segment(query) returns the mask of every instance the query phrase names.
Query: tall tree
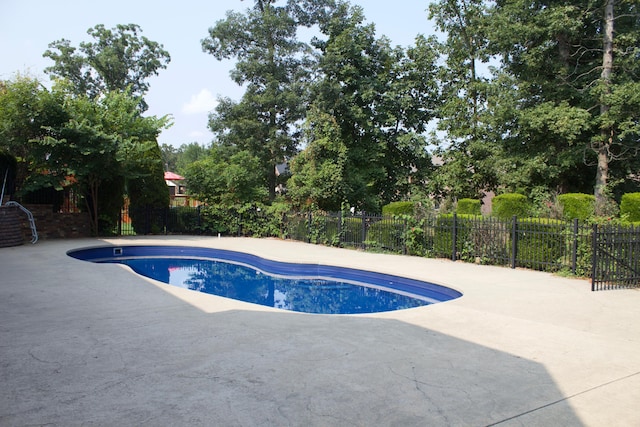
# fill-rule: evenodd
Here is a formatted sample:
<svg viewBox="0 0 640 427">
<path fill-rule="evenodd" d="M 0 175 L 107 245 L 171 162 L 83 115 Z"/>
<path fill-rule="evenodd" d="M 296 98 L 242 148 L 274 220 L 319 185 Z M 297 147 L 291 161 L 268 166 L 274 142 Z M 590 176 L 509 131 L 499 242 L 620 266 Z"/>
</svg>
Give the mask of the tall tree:
<svg viewBox="0 0 640 427">
<path fill-rule="evenodd" d="M 438 111 L 438 130 L 442 131 L 443 136 L 438 153 L 442 159 L 443 163 L 431 185 L 438 192 L 444 192 L 454 197 L 477 197 L 485 190 L 491 190 L 497 185 L 495 168 L 495 135 L 491 132 L 490 117 L 487 106 L 489 88 L 488 63 L 491 59 L 487 47 L 487 9 L 486 2 L 479 0 L 440 0 L 429 5 L 429 17 L 434 20 L 438 30 L 446 34 L 446 40 L 440 44 L 439 49 L 445 61 L 439 68 L 439 78 L 441 86 L 441 104 Z"/>
<path fill-rule="evenodd" d="M 49 174 L 56 176 L 73 176 L 85 197 L 87 209 L 90 214 L 94 233 L 107 231 L 102 228 L 99 221 L 104 215 L 101 192 L 107 183 L 111 187 L 118 186 L 115 196 L 119 200 L 115 207 L 115 214 L 119 213 L 119 208 L 126 183 L 142 179 L 151 180 L 155 177 L 162 180 L 162 166 L 156 140 L 159 133 L 166 125 L 166 118 L 142 117 L 138 108 L 139 100 L 126 92 L 108 92 L 105 96 L 95 100 L 85 96 L 66 96 L 65 107 L 70 119 L 56 128 L 48 127 L 49 133 L 36 142 L 47 152 L 46 161 L 42 164 Z M 165 192 L 168 200 L 168 193 L 162 181 Z"/>
<path fill-rule="evenodd" d="M 581 180 L 587 165 L 592 177 L 587 184 L 593 187 L 600 213 L 604 213 L 610 179 L 624 179 L 627 174 L 630 155 L 637 152 L 640 130 L 637 116 L 639 75 L 638 47 L 640 40 L 640 18 L 637 0 L 615 2 L 611 0 L 527 2 L 523 0 L 498 0 L 492 11 L 492 29 L 501 29 L 490 33 L 492 50 L 502 58 L 504 72 L 513 77 L 517 94 L 519 138 L 511 148 L 512 153 L 523 148 L 538 153 L 536 157 L 546 159 L 557 168 L 546 175 L 554 174 L 558 185 L 568 187 Z M 611 169 L 617 159 L 625 161 Z"/>
<path fill-rule="evenodd" d="M 309 67 L 308 46 L 298 41 L 296 35 L 299 24 L 294 15 L 294 1 L 289 1 L 290 5 L 276 6 L 274 1 L 256 0 L 255 5 L 244 13 L 228 12 L 225 19 L 217 22 L 215 26 L 209 29 L 209 36 L 202 41 L 203 50 L 219 60 L 235 58 L 237 62 L 230 75 L 235 82 L 247 88 L 240 102 L 223 99 L 210 118 L 209 126 L 216 136 L 218 144 L 236 147 L 240 151 L 245 150 L 259 159 L 265 185 L 268 189 L 271 199 L 275 198 L 276 178 L 275 166 L 296 153 L 299 136 L 299 125 L 305 110 L 305 84 L 308 79 Z"/>
<path fill-rule="evenodd" d="M 422 135 L 428 123 L 434 116 L 436 86 L 433 73 L 436 57 L 431 46 L 434 41 L 419 37 L 415 46 L 405 51 L 400 47 L 392 48 L 386 37 L 376 38 L 374 25 L 366 24 L 362 9 L 339 2 L 329 20 L 320 23 L 320 31 L 327 39 L 316 38 L 313 44 L 320 52 L 318 71 L 319 77 L 313 88 L 312 105 L 307 120 L 311 138 L 303 155 L 292 168 L 295 190 L 292 194 L 315 195 L 312 199 L 327 209 L 339 209 L 343 202 L 368 210 L 376 211 L 387 202 L 408 196 L 412 184 L 422 181 L 430 166 L 430 158 L 425 149 L 426 143 Z M 322 178 L 335 184 L 331 186 L 322 185 L 327 192 L 319 195 L 317 185 Z M 330 170 L 339 175 L 329 177 Z M 297 172 L 303 172 L 301 176 L 295 177 Z"/>
<path fill-rule="evenodd" d="M 63 39 L 52 42 L 43 56 L 54 60 L 54 65 L 45 69 L 48 74 L 69 80 L 77 94 L 82 94 L 94 98 L 106 92 L 116 90 L 123 91 L 128 89 L 133 96 L 140 98 L 140 106 L 143 111 L 148 109 L 143 97 L 149 89 L 148 78 L 158 74 L 159 69 L 165 69 L 170 60 L 170 54 L 163 49 L 162 45 L 141 35 L 142 31 L 138 24 L 118 25 L 110 30 L 101 25 L 97 25 L 86 32 L 95 40 L 91 42 L 81 42 L 78 48 L 72 46 L 69 40 Z"/>
</svg>

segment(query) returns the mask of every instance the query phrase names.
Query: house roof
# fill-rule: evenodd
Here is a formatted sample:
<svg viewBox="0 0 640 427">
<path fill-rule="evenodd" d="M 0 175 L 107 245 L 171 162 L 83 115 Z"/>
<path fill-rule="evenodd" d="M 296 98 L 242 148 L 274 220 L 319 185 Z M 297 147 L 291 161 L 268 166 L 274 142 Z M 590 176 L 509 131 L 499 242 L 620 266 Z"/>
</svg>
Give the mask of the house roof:
<svg viewBox="0 0 640 427">
<path fill-rule="evenodd" d="M 165 172 L 164 173 L 164 179 L 167 180 L 184 180 L 185 178 L 179 175 L 172 172 L 167 171 Z"/>
</svg>

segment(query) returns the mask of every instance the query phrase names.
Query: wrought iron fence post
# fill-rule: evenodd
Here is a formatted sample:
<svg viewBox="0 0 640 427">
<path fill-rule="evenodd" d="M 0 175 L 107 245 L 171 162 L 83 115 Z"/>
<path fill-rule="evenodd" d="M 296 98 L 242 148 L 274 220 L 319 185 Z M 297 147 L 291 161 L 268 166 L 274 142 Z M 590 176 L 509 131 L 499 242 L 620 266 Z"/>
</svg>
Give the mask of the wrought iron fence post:
<svg viewBox="0 0 640 427">
<path fill-rule="evenodd" d="M 366 218 L 366 214 L 363 210 L 362 214 L 362 218 L 361 235 L 361 246 L 363 250 L 366 250 L 366 242 L 365 244 L 366 238 L 366 221 L 365 216 Z"/>
<path fill-rule="evenodd" d="M 577 218 L 573 220 L 573 240 L 572 263 L 572 274 L 576 276 L 577 266 L 577 261 L 578 243 L 579 221 Z"/>
<path fill-rule="evenodd" d="M 164 234 L 167 235 L 168 233 L 168 224 L 170 209 L 169 207 L 165 207 L 164 210 L 164 220 L 163 218 L 164 224 Z"/>
<path fill-rule="evenodd" d="M 512 243 L 511 264 L 511 268 L 515 270 L 517 263 L 517 250 L 518 238 L 517 233 L 518 229 L 517 224 L 517 217 L 515 214 L 512 218 Z"/>
<path fill-rule="evenodd" d="M 451 260 L 455 262 L 457 259 L 457 215 L 454 211 L 453 215 L 452 234 L 452 253 Z"/>
<path fill-rule="evenodd" d="M 338 247 L 342 247 L 342 242 L 343 236 L 342 236 L 343 216 L 343 212 L 341 209 L 339 213 L 338 224 Z"/>
<path fill-rule="evenodd" d="M 311 243 L 311 237 L 312 219 L 312 213 L 310 210 L 308 213 L 307 220 L 308 218 L 307 225 L 307 243 Z"/>
<path fill-rule="evenodd" d="M 122 235 L 122 221 L 124 213 L 124 205 L 120 210 L 117 227 L 117 235 L 121 237 Z"/>
<path fill-rule="evenodd" d="M 591 291 L 595 291 L 597 269 L 598 255 L 597 257 L 598 235 L 598 224 L 593 224 L 592 235 L 592 260 L 591 283 L 592 281 Z"/>
<path fill-rule="evenodd" d="M 403 248 L 403 255 L 406 255 L 408 251 L 407 250 L 407 236 L 408 230 L 407 225 L 408 227 L 408 222 L 406 217 L 404 217 L 403 226 L 402 242 Z"/>
</svg>

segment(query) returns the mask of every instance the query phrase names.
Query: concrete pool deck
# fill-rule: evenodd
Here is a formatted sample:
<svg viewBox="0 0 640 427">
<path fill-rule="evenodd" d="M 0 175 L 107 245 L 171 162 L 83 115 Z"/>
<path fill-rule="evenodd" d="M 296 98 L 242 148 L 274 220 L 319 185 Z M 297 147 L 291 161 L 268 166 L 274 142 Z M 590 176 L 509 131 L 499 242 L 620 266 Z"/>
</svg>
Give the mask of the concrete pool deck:
<svg viewBox="0 0 640 427">
<path fill-rule="evenodd" d="M 376 254 L 273 239 L 180 237 L 62 240 L 0 249 L 0 425 L 105 426 L 625 426 L 640 426 L 640 290 L 590 291 L 589 281 L 563 278 L 544 273 L 405 256 Z M 139 243 L 202 246 L 242 251 L 274 260 L 337 265 L 396 274 L 450 286 L 464 293 L 460 299 L 425 307 L 372 315 L 332 316 L 291 313 L 184 290 L 141 278 L 120 265 L 98 265 L 66 257 L 66 250 L 97 245 Z"/>
</svg>

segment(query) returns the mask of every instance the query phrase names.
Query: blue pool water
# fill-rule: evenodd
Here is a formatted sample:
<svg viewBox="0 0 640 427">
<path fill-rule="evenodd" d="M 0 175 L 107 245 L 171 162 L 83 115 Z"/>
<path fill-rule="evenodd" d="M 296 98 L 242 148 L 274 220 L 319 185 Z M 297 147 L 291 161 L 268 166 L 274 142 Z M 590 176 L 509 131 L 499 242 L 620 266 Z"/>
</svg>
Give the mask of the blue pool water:
<svg viewBox="0 0 640 427">
<path fill-rule="evenodd" d="M 429 283 L 401 277 L 353 269 L 312 264 L 299 264 L 276 262 L 245 253 L 207 248 L 172 246 L 108 246 L 69 251 L 69 255 L 78 259 L 101 263 L 118 263 L 126 265 L 139 274 L 172 285 L 247 302 L 298 312 L 333 314 L 352 314 L 382 312 L 417 307 L 457 298 L 462 295 L 453 289 Z"/>
</svg>

